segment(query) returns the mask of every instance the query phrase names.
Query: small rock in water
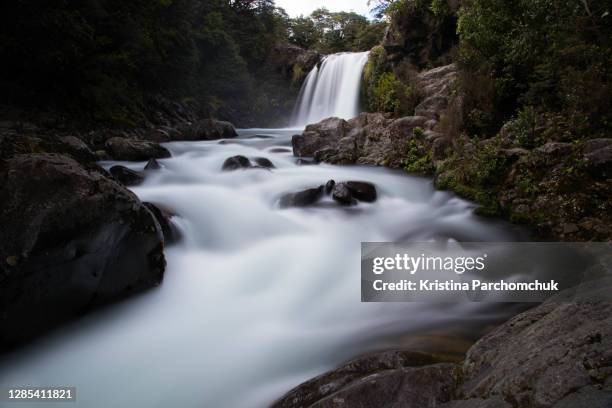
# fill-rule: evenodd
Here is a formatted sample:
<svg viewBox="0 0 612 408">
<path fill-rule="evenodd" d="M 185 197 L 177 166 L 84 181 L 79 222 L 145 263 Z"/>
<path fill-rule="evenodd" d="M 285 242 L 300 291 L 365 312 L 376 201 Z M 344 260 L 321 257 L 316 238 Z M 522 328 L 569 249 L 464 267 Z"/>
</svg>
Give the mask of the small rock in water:
<svg viewBox="0 0 612 408">
<path fill-rule="evenodd" d="M 154 158 L 151 158 L 147 163 L 144 168 L 146 170 L 156 170 L 161 168 L 161 166 L 158 161 Z"/>
<path fill-rule="evenodd" d="M 342 205 L 351 205 L 355 203 L 355 201 L 350 190 L 345 183 L 339 183 L 334 186 L 332 190 L 332 197 L 334 200 Z"/>
<path fill-rule="evenodd" d="M 139 173 L 128 168 L 124 166 L 117 165 L 110 168 L 109 171 L 113 177 L 121 183 L 126 186 L 132 186 L 140 184 L 145 180 Z"/>
<path fill-rule="evenodd" d="M 238 140 L 221 140 L 217 143 L 221 145 L 239 144 L 245 144 Z"/>
<path fill-rule="evenodd" d="M 377 194 L 376 187 L 371 183 L 359 181 L 349 181 L 345 183 L 348 188 L 351 192 L 353 197 L 361 201 L 368 202 L 374 202 L 377 198 Z"/>
<path fill-rule="evenodd" d="M 248 158 L 244 156 L 238 155 L 229 158 L 223 163 L 222 170 L 225 171 L 232 171 L 240 169 L 246 169 L 251 167 L 251 164 Z"/>
<path fill-rule="evenodd" d="M 258 166 L 269 169 L 274 168 L 275 168 L 275 166 L 269 159 L 262 157 L 257 157 L 259 158 L 255 158 L 254 161 Z"/>
<path fill-rule="evenodd" d="M 250 139 L 271 139 L 274 137 L 270 135 L 254 135 L 247 138 Z"/>
<path fill-rule="evenodd" d="M 143 202 L 144 206 L 151 212 L 160 225 L 164 238 L 165 245 L 173 244 L 181 240 L 181 234 L 179 229 L 173 224 L 171 220 L 172 214 L 164 208 L 152 203 L 148 202 Z"/>
<path fill-rule="evenodd" d="M 270 153 L 292 153 L 292 150 L 288 148 L 274 148 L 269 150 Z"/>
<path fill-rule="evenodd" d="M 324 188 L 322 185 L 317 188 L 313 188 L 305 190 L 300 192 L 294 193 L 289 193 L 282 196 L 280 200 L 280 208 L 299 207 L 305 207 L 316 204 L 320 199 L 323 196 Z"/>
<path fill-rule="evenodd" d="M 329 195 L 332 191 L 334 187 L 336 184 L 334 180 L 330 180 L 326 183 L 325 188 L 325 193 Z"/>
</svg>

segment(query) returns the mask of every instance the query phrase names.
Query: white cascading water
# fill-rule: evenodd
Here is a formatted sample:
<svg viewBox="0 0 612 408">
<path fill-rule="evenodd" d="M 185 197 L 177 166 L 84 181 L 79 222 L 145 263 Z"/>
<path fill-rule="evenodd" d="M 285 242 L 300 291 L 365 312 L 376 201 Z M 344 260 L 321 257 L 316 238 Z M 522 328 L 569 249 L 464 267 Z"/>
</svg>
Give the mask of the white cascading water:
<svg viewBox="0 0 612 408">
<path fill-rule="evenodd" d="M 359 112 L 359 95 L 363 69 L 368 59 L 369 52 L 359 53 L 340 53 L 327 56 L 319 66 L 314 67 L 308 75 L 301 89 L 291 122 L 293 126 L 304 126 L 310 123 L 315 123 L 329 117 L 338 117 L 344 119 L 350 119 L 357 116 Z"/>
<path fill-rule="evenodd" d="M 166 249 L 167 269 L 163 286 L 91 314 L 21 349 L 0 357 L 0 388 L 20 386 L 76 386 L 77 402 L 52 404 L 57 408 L 160 407 L 195 407 L 264 408 L 294 386 L 366 351 L 414 344 L 416 336 L 429 334 L 473 338 L 487 325 L 501 321 L 511 313 L 503 305 L 396 303 L 365 304 L 360 302 L 360 242 L 365 241 L 428 240 L 509 241 L 516 237 L 505 225 L 481 220 L 472 214 L 473 205 L 445 192 L 434 191 L 430 180 L 380 168 L 326 165 L 298 166 L 290 148 L 294 130 L 242 130 L 237 140 L 168 143 L 173 158 L 162 160 L 163 169 L 146 173 L 146 183 L 133 189 L 142 200 L 156 203 L 178 214 L 172 221 L 182 230 L 183 241 Z M 277 200 L 284 193 L 320 185 L 328 180 L 365 180 L 377 185 L 379 200 L 347 208 L 327 204 L 311 208 L 279 209 Z M 269 158 L 277 168 L 221 172 L 223 160 L 234 155 Z M 338 57 L 357 64 L 365 54 Z M 357 92 L 352 88 L 345 106 L 355 105 Z M 119 163 L 142 172 L 145 163 Z"/>
</svg>

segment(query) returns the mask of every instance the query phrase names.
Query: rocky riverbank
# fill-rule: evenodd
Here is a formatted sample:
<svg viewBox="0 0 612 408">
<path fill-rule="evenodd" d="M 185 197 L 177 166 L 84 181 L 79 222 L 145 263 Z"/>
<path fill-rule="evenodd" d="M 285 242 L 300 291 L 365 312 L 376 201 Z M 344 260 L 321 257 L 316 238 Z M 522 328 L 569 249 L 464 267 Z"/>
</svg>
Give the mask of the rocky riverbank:
<svg viewBox="0 0 612 408">
<path fill-rule="evenodd" d="M 356 118 L 346 121 L 335 117 L 308 126 L 303 133 L 293 138 L 294 154 L 299 157 L 313 157 L 316 161 L 337 164 L 364 164 L 404 169 L 410 172 L 432 175 L 438 188 L 454 190 L 458 194 L 481 204 L 480 214 L 501 216 L 530 226 L 537 237 L 575 241 L 612 239 L 612 139 L 600 138 L 569 143 L 552 136 L 535 145 L 525 146 L 511 121 L 495 137 L 479 140 L 455 135 L 450 130 L 453 114 L 461 108 L 462 98 L 457 92 L 456 82 L 458 74 L 456 66 L 452 64 L 419 73 L 416 78 L 421 98 L 412 115 L 394 119 L 390 114 L 376 113 L 363 113 Z"/>
<path fill-rule="evenodd" d="M 113 301 L 160 284 L 165 270 L 164 246 L 177 238 L 167 213 L 152 203 L 143 203 L 123 185 L 138 184 L 143 177 L 136 172 L 117 166 L 108 172 L 95 163 L 102 159 L 149 161 L 146 171 L 154 171 L 159 165 L 155 159 L 170 157 L 170 152 L 158 143 L 176 140 L 206 140 L 235 137 L 237 133 L 231 124 L 210 119 L 198 119 L 175 106 L 172 114 L 159 113 L 159 126 L 128 131 L 102 129 L 86 131 L 7 120 L 0 124 L 0 318 L 0 347 L 4 348 L 20 344 L 99 305 Z"/>
<path fill-rule="evenodd" d="M 612 306 L 609 301 L 561 302 L 551 300 L 540 306 L 518 315 L 485 336 L 470 348 L 463 362 L 457 363 L 432 355 L 404 350 L 386 351 L 357 358 L 334 370 L 313 379 L 295 388 L 273 405 L 278 408 L 303 407 L 326 407 L 485 408 L 605 408 L 612 405 Z"/>
</svg>

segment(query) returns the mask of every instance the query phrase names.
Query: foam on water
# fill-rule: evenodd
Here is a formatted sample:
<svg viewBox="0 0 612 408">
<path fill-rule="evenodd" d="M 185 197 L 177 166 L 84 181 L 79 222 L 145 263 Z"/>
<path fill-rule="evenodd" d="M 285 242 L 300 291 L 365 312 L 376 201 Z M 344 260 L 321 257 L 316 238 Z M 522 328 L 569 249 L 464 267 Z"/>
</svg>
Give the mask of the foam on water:
<svg viewBox="0 0 612 408">
<path fill-rule="evenodd" d="M 0 386 L 33 385 L 77 386 L 77 403 L 64 404 L 68 407 L 259 407 L 267 405 L 295 385 L 365 351 L 398 345 L 405 333 L 478 331 L 486 325 L 504 318 L 509 312 L 477 304 L 360 304 L 360 241 L 433 240 L 511 241 L 515 236 L 503 225 L 482 221 L 472 214 L 473 205 L 450 194 L 433 190 L 431 181 L 383 169 L 363 167 L 297 166 L 291 152 L 271 153 L 274 148 L 290 145 L 291 131 L 264 131 L 272 138 L 252 138 L 263 130 L 240 131 L 242 137 L 229 143 L 207 142 L 176 142 L 167 145 L 174 157 L 161 161 L 164 169 L 148 174 L 145 183 L 134 190 L 142 200 L 157 203 L 175 212 L 174 223 L 182 230 L 182 242 L 166 250 L 168 265 L 163 286 L 92 314 L 0 360 Z M 337 207 L 279 210 L 277 203 L 281 194 L 320 185 L 328 180 L 367 180 L 377 185 L 379 201 L 347 209 Z M 269 158 L 277 167 L 272 171 L 257 169 L 224 173 L 220 169 L 225 158 L 238 154 Z M 144 163 L 121 163 L 141 171 Z"/>
</svg>

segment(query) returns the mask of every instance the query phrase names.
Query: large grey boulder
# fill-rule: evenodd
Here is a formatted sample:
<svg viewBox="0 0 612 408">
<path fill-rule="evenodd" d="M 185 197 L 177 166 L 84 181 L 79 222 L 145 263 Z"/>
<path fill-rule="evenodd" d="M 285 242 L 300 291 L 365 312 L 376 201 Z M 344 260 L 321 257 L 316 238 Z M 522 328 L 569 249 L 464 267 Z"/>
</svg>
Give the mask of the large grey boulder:
<svg viewBox="0 0 612 408">
<path fill-rule="evenodd" d="M 612 373 L 612 302 L 578 303 L 550 302 L 518 315 L 481 339 L 469 350 L 463 366 L 463 383 L 460 389 L 462 395 L 468 398 L 487 398 L 498 396 L 518 407 L 551 407 L 575 391 L 588 386 L 601 386 Z"/>
<path fill-rule="evenodd" d="M 380 165 L 397 168 L 402 167 L 408 148 L 408 141 L 414 138 L 415 129 L 424 127 L 429 119 L 423 116 L 415 116 L 405 117 L 393 120 L 381 113 L 362 113 L 357 117 L 348 121 L 336 118 L 328 118 L 318 123 L 307 126 L 303 134 L 294 136 L 292 140 L 295 155 L 299 157 L 314 157 L 317 161 L 327 162 L 335 164 L 359 164 Z"/>
<path fill-rule="evenodd" d="M 0 284 L 0 344 L 18 343 L 75 316 L 92 307 L 159 284 L 165 270 L 164 243 L 161 228 L 154 216 L 135 195 L 108 177 L 107 173 L 95 165 L 84 167 L 71 158 L 55 154 L 31 154 L 15 156 L 0 163 Z"/>
<path fill-rule="evenodd" d="M 394 400 L 406 402 L 401 394 L 413 395 L 421 390 L 421 396 L 414 400 L 420 402 L 430 399 L 439 403 L 448 400 L 455 387 L 456 375 L 456 366 L 449 364 L 436 364 L 440 361 L 432 355 L 404 350 L 393 350 L 363 356 L 352 360 L 340 367 L 306 382 L 289 392 L 272 406 L 276 408 L 321 407 L 333 406 L 337 402 L 339 406 L 360 407 L 405 406 L 394 404 Z M 403 376 L 408 376 L 412 381 L 402 381 Z M 432 367 L 427 370 L 422 367 Z M 404 405 L 418 407 L 419 405 Z M 420 405 L 426 407 L 430 405 Z"/>
</svg>

